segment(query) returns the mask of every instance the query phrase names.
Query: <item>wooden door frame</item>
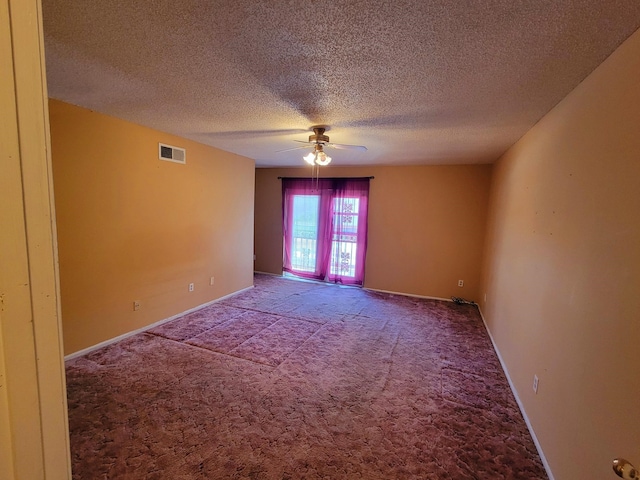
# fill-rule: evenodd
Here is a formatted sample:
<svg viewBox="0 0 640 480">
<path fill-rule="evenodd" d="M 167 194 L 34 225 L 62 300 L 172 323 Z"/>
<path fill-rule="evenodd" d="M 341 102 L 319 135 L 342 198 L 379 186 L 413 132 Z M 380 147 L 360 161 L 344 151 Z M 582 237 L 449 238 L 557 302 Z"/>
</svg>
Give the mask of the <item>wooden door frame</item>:
<svg viewBox="0 0 640 480">
<path fill-rule="evenodd" d="M 0 479 L 71 479 L 68 425 L 60 311 L 57 253 L 44 54 L 41 0 L 1 0 L 0 5 L 0 97 L 0 224 L 0 431 Z"/>
</svg>

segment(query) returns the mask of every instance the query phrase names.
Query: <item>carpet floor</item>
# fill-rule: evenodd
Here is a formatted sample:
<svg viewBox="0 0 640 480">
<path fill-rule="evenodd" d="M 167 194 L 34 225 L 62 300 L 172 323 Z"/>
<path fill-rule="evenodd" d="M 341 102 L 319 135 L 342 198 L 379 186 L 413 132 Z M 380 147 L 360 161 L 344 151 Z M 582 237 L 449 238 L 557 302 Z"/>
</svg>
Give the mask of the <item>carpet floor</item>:
<svg viewBox="0 0 640 480">
<path fill-rule="evenodd" d="M 73 479 L 547 479 L 543 467 L 476 308 L 469 306 L 256 274 L 254 288 L 147 331 L 66 362 Z"/>
</svg>

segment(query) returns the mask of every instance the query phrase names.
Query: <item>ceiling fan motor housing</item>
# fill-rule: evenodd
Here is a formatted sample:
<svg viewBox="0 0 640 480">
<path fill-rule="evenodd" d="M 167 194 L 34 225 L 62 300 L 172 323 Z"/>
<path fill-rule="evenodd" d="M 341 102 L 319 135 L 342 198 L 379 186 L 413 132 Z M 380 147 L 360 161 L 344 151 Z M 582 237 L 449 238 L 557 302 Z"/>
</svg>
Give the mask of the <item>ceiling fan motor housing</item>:
<svg viewBox="0 0 640 480">
<path fill-rule="evenodd" d="M 314 130 L 314 134 L 309 136 L 309 142 L 321 143 L 328 143 L 330 138 L 326 135 L 324 135 L 325 128 L 317 128 L 317 127 L 312 130 Z"/>
</svg>

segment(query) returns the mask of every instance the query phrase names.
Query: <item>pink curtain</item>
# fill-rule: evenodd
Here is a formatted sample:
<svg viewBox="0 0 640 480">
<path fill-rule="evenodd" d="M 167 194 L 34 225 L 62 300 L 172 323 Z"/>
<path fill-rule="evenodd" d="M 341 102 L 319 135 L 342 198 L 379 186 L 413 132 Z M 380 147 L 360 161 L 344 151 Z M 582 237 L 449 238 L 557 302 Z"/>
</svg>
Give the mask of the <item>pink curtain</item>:
<svg viewBox="0 0 640 480">
<path fill-rule="evenodd" d="M 282 178 L 284 254 L 283 270 L 302 277 L 322 280 L 351 285 L 363 285 L 367 238 L 367 225 L 369 178 L 336 178 L 314 179 Z"/>
</svg>

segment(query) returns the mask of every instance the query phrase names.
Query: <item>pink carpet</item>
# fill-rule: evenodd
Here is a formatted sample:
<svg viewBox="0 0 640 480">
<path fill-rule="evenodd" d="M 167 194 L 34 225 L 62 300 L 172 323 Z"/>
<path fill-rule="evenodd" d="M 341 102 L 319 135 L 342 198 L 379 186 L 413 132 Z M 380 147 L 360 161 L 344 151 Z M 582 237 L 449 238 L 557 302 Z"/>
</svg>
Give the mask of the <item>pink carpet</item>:
<svg viewBox="0 0 640 480">
<path fill-rule="evenodd" d="M 67 362 L 67 374 L 73 477 L 79 479 L 547 479 L 545 472 L 475 307 L 258 275 L 253 289 L 143 333 Z"/>
</svg>

